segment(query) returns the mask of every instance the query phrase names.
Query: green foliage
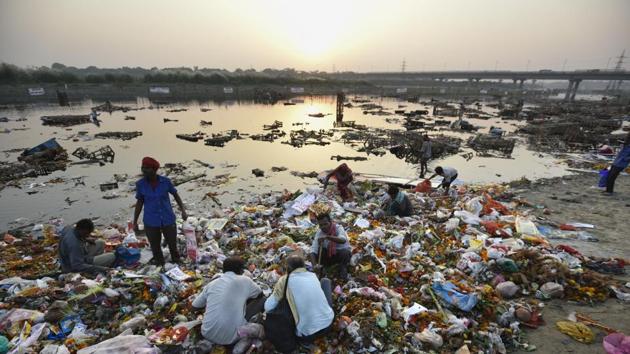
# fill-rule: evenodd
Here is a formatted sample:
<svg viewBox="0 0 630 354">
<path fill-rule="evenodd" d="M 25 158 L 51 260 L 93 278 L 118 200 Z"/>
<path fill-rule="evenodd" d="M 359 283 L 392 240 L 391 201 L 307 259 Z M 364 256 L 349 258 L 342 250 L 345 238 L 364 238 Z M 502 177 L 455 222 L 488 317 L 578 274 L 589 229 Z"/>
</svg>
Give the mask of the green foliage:
<svg viewBox="0 0 630 354">
<path fill-rule="evenodd" d="M 0 63 L 0 84 L 49 83 L 65 84 L 70 83 L 113 84 L 144 83 L 173 83 L 221 85 L 225 84 L 236 85 L 293 85 L 314 86 L 330 84 L 345 84 L 350 82 L 338 80 L 323 72 L 304 72 L 289 68 L 280 70 L 266 69 L 261 72 L 251 69 L 237 69 L 232 72 L 222 69 L 176 67 L 159 69 L 155 68 L 147 69 L 139 67 L 125 67 L 112 69 L 89 66 L 85 68 L 78 68 L 57 63 L 53 63 L 51 67 L 23 68 L 8 63 Z"/>
</svg>

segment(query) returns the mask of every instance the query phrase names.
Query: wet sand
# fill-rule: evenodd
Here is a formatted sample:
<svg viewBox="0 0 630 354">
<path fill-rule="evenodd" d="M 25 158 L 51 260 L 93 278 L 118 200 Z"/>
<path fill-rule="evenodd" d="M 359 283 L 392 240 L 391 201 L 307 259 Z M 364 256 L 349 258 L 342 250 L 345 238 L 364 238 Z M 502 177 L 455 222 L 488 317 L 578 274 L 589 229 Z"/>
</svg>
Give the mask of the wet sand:
<svg viewBox="0 0 630 354">
<path fill-rule="evenodd" d="M 630 176 L 622 175 L 617 180 L 614 197 L 604 196 L 598 188 L 590 188 L 596 185 L 598 177 L 594 172 L 538 181 L 520 195 L 534 204 L 544 205 L 551 210 L 551 215 L 544 215 L 542 210 L 537 210 L 535 214 L 560 223 L 573 221 L 594 224 L 596 228 L 591 231 L 601 241 L 593 242 L 570 240 L 550 240 L 554 245 L 566 244 L 589 256 L 630 258 Z M 588 316 L 627 335 L 630 331 L 630 318 L 628 314 L 628 304 L 612 298 L 603 303 L 592 306 L 568 303 L 564 300 L 555 300 L 547 303 L 542 315 L 547 325 L 535 330 L 526 330 L 527 343 L 536 345 L 539 353 L 605 353 L 602 344 L 606 332 L 590 327 L 596 335 L 594 343 L 589 345 L 580 343 L 560 332 L 555 325 L 556 321 L 565 320 L 571 312 L 577 312 Z M 630 274 L 614 277 L 626 283 L 630 280 Z M 526 353 L 521 350 L 516 353 Z"/>
</svg>

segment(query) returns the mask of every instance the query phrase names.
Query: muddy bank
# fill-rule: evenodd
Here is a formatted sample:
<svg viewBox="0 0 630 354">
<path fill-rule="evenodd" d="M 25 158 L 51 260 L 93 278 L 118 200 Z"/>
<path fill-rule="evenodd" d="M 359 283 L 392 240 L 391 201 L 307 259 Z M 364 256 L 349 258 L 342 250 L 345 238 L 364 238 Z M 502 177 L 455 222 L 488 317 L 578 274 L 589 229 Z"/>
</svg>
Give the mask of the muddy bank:
<svg viewBox="0 0 630 354">
<path fill-rule="evenodd" d="M 615 189 L 616 195 L 611 197 L 602 195 L 599 189 L 595 187 L 598 176 L 594 173 L 582 173 L 559 178 L 540 180 L 521 193 L 524 198 L 535 205 L 544 205 L 551 211 L 551 215 L 545 215 L 542 209 L 536 209 L 535 214 L 559 223 L 574 221 L 593 224 L 595 228 L 590 232 L 598 238 L 600 242 L 591 242 L 572 240 L 550 240 L 553 245 L 562 244 L 569 245 L 585 255 L 605 257 L 624 257 L 628 259 L 630 255 L 630 238 L 628 234 L 630 227 L 630 189 L 630 177 L 626 175 L 618 178 Z M 623 333 L 630 333 L 630 319 L 627 314 L 627 305 L 616 299 L 608 299 L 606 302 L 591 306 L 580 305 L 560 300 L 555 300 L 547 304 L 544 313 L 546 324 L 546 330 L 527 331 L 529 342 L 537 346 L 539 353 L 605 353 L 601 343 L 605 333 L 594 328 L 596 335 L 595 343 L 588 345 L 580 343 L 559 332 L 555 325 L 556 321 L 565 320 L 572 311 L 583 314 Z M 627 274 L 622 276 L 614 276 L 613 278 L 628 282 L 630 278 Z"/>
</svg>

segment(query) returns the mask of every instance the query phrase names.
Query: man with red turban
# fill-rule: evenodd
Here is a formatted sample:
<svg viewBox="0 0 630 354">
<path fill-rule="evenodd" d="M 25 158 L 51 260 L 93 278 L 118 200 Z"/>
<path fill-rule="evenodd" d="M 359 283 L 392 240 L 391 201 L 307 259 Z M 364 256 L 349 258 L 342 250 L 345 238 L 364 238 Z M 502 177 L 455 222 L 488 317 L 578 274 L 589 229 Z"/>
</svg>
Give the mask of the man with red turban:
<svg viewBox="0 0 630 354">
<path fill-rule="evenodd" d="M 141 170 L 144 177 L 136 182 L 136 203 L 134 217 L 134 227 L 136 231 L 138 230 L 137 221 L 144 206 L 144 215 L 143 219 L 146 233 L 148 239 L 152 250 L 154 263 L 161 266 L 165 263 L 161 245 L 161 238 L 163 234 L 168 245 L 171 256 L 171 260 L 175 263 L 181 262 L 177 246 L 177 237 L 176 218 L 170 201 L 169 194 L 172 194 L 181 211 L 182 220 L 187 220 L 187 214 L 182 201 L 173 184 L 169 178 L 156 174 L 160 166 L 158 161 L 151 157 L 145 157 L 142 160 Z"/>
</svg>

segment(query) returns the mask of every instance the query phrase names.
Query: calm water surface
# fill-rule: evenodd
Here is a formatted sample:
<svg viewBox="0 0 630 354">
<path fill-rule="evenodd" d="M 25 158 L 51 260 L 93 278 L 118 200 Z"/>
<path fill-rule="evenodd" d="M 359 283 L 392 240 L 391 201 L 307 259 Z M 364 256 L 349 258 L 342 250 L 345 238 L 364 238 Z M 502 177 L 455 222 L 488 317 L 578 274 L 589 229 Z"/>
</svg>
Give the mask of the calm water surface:
<svg viewBox="0 0 630 354">
<path fill-rule="evenodd" d="M 250 102 L 204 103 L 194 102 L 178 103 L 156 109 L 101 114 L 102 125 L 85 124 L 67 128 L 42 126 L 40 117 L 45 115 L 68 114 L 88 114 L 90 107 L 101 103 L 88 100 L 72 107 L 34 106 L 19 110 L 0 110 L 0 117 L 6 116 L 13 121 L 0 125 L 0 151 L 32 147 L 54 136 L 70 155 L 77 147 L 94 150 L 109 144 L 116 153 L 115 163 L 103 165 L 74 165 L 50 175 L 20 181 L 21 188 L 8 187 L 0 192 L 0 228 L 47 220 L 53 216 L 73 221 L 83 217 L 101 217 L 103 222 L 124 221 L 131 217 L 135 200 L 131 189 L 139 171 L 140 160 L 147 155 L 154 157 L 163 164 L 179 162 L 186 164 L 189 174 L 206 172 L 209 180 L 219 175 L 230 174 L 230 183 L 215 186 L 192 182 L 178 186 L 180 193 L 191 209 L 208 211 L 217 206 L 202 197 L 209 192 L 219 192 L 218 198 L 224 206 L 266 191 L 286 189 L 293 190 L 316 184 L 315 179 L 302 179 L 291 175 L 289 171 L 320 171 L 333 168 L 339 163 L 329 158 L 333 155 L 367 156 L 338 141 L 343 131 L 338 131 L 327 146 L 310 145 L 298 149 L 280 142 L 288 140 L 288 135 L 273 142 L 254 141 L 248 138 L 229 142 L 222 148 L 207 146 L 201 140 L 195 143 L 177 139 L 174 134 L 198 132 L 217 133 L 235 129 L 242 133 L 263 134 L 263 125 L 281 121 L 283 131 L 332 129 L 334 123 L 335 97 L 303 97 L 303 102 L 292 106 L 255 104 Z M 430 167 L 440 164 L 457 168 L 461 179 L 470 183 L 482 183 L 510 181 L 524 176 L 531 179 L 557 176 L 567 173 L 557 160 L 528 150 L 520 141 L 510 159 L 474 157 L 470 162 L 459 154 L 432 161 Z M 418 176 L 417 167 L 388 153 L 380 157 L 370 156 L 367 161 L 347 161 L 354 171 L 413 179 Z M 346 108 L 344 119 L 373 127 L 403 129 L 398 122 L 388 123 L 386 119 L 400 116 L 363 115 L 361 108 Z M 106 131 L 143 131 L 143 136 L 128 141 L 92 139 L 93 134 Z M 373 98 L 372 102 L 383 106 L 392 113 L 396 109 L 432 109 L 419 103 L 409 103 L 387 98 Z M 489 126 L 496 125 L 513 132 L 517 123 L 494 118 L 489 120 L 470 119 L 471 123 L 482 127 L 479 132 L 487 132 Z M 127 174 L 130 178 L 115 191 L 100 192 L 99 184 L 113 182 L 113 174 Z M 137 102 L 113 102 L 136 108 L 152 106 L 148 99 L 138 98 Z M 15 161 L 20 153 L 1 153 L 1 161 Z M 255 168 L 265 170 L 265 177 L 256 178 L 250 171 Z M 213 170 L 194 163 L 194 158 L 212 164 Z M 331 113 L 324 118 L 311 118 L 308 113 Z M 63 177 L 67 182 L 58 184 L 46 183 L 57 177 Z M 72 177 L 83 177 L 84 185 L 75 186 Z M 287 167 L 287 171 L 271 172 L 273 166 Z M 472 135 L 442 131 L 465 139 Z M 166 110 L 185 107 L 188 111 L 172 113 Z M 212 121 L 212 126 L 201 127 L 200 120 Z M 497 112 L 484 104 L 483 110 L 489 113 Z M 114 199 L 102 198 L 113 193 L 120 196 Z M 164 118 L 175 119 L 179 122 L 163 123 Z M 73 142 L 79 132 L 88 133 Z M 124 120 L 126 115 L 135 116 L 136 120 Z M 29 219 L 18 223 L 10 223 L 19 218 Z M 202 112 L 200 108 L 211 108 L 210 112 Z M 33 183 L 46 184 L 30 188 Z M 310 124 L 294 127 L 294 123 Z M 17 123 L 16 118 L 27 118 Z M 463 152 L 473 151 L 464 147 Z M 36 190 L 36 194 L 26 193 Z"/>
</svg>

